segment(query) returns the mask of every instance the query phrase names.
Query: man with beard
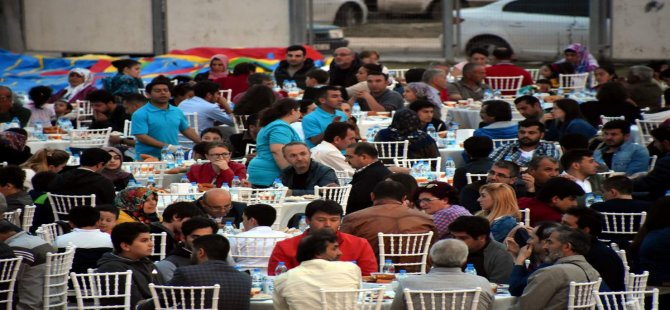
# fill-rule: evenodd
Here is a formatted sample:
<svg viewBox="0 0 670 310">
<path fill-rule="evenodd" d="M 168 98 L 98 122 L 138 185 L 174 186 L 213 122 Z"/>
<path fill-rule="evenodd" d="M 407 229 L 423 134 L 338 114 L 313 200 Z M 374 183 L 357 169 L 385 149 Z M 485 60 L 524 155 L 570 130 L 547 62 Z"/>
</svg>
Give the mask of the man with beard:
<svg viewBox="0 0 670 310">
<path fill-rule="evenodd" d="M 630 138 L 630 123 L 624 120 L 614 120 L 606 123 L 602 128 L 604 140 L 598 147 L 594 153 L 594 157 L 597 162 L 601 164 L 605 164 L 612 170 L 616 172 L 623 172 L 629 176 L 636 173 L 648 171 L 649 165 L 649 153 L 646 147 L 634 143 Z"/>
<path fill-rule="evenodd" d="M 314 194 L 314 186 L 339 186 L 337 175 L 333 169 L 310 158 L 310 151 L 306 144 L 299 142 L 292 142 L 282 147 L 282 152 L 284 157 L 290 165 L 290 166 L 283 170 L 281 174 L 281 179 L 282 183 L 289 188 L 287 196 L 298 196 L 310 194 Z"/>
<path fill-rule="evenodd" d="M 597 281 L 600 275 L 586 260 L 584 256 L 589 250 L 589 236 L 581 231 L 562 226 L 555 229 L 544 243 L 543 248 L 546 254 L 546 261 L 554 264 L 538 270 L 528 278 L 528 283 L 515 308 L 527 310 L 540 309 L 567 309 L 569 285 L 571 281 L 580 283 Z"/>
<path fill-rule="evenodd" d="M 512 254 L 517 253 L 509 280 L 509 291 L 512 296 L 518 297 L 522 295 L 523 291 L 527 284 L 528 278 L 532 273 L 540 269 L 552 265 L 545 261 L 547 256 L 543 248 L 545 241 L 559 224 L 555 222 L 541 222 L 530 231 L 526 245 L 520 248 L 513 237 L 509 237 L 505 240 L 509 250 Z M 526 260 L 531 262 L 526 266 Z"/>
<path fill-rule="evenodd" d="M 218 226 L 213 220 L 203 217 L 193 217 L 188 220 L 183 222 L 181 226 L 181 229 L 184 239 L 180 247 L 175 248 L 165 259 L 155 263 L 156 267 L 163 278 L 167 281 L 172 280 L 175 270 L 179 267 L 192 265 L 191 259 L 192 251 L 192 242 L 197 238 L 201 236 L 214 234 L 219 230 Z"/>
<path fill-rule="evenodd" d="M 526 119 L 520 122 L 518 128 L 518 141 L 516 142 L 504 145 L 494 150 L 489 156 L 493 161 L 507 160 L 515 163 L 521 167 L 527 167 L 529 162 L 536 156 L 547 156 L 558 159 L 560 155 L 558 150 L 553 143 L 545 142 L 541 141 L 544 136 L 545 126 L 540 121 Z"/>
</svg>

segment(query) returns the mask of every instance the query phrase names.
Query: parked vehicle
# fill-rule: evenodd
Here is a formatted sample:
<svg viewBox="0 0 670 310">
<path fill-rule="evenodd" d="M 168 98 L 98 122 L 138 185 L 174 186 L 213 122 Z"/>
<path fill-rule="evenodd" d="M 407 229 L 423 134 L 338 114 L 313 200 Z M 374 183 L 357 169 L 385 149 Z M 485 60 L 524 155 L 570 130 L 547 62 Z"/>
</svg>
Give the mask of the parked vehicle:
<svg viewBox="0 0 670 310">
<path fill-rule="evenodd" d="M 364 1 L 362 0 L 313 0 L 314 21 L 316 22 L 328 24 L 333 24 L 344 27 L 365 23 L 367 21 L 368 9 Z"/>
<path fill-rule="evenodd" d="M 322 53 L 330 54 L 336 49 L 340 47 L 344 47 L 348 46 L 349 41 L 344 38 L 343 29 L 334 25 L 318 24 L 314 23 L 314 44 L 311 46 Z"/>
</svg>

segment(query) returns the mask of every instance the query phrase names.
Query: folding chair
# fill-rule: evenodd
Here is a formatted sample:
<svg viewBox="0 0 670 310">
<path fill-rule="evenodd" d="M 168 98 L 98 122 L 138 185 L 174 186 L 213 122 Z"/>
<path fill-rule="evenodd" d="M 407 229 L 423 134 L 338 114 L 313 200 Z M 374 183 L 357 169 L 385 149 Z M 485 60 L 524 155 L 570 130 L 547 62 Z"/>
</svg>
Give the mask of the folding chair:
<svg viewBox="0 0 670 310">
<path fill-rule="evenodd" d="M 380 266 L 379 270 L 382 270 L 383 265 L 387 259 L 391 259 L 395 258 L 399 259 L 412 258 L 418 262 L 402 262 L 394 263 L 395 267 L 418 267 L 419 272 L 408 272 L 408 274 L 426 274 L 426 264 L 431 241 L 434 233 L 431 231 L 426 233 L 404 234 L 390 234 L 378 233 L 379 249 L 379 260 Z"/>
<path fill-rule="evenodd" d="M 596 296 L 593 292 L 599 290 L 601 283 L 602 279 L 598 277 L 598 280 L 592 282 L 588 282 L 580 283 L 573 281 L 570 282 L 568 298 L 568 310 L 577 309 L 592 309 L 596 304 Z"/>
<path fill-rule="evenodd" d="M 68 301 L 68 274 L 72 267 L 75 251 L 75 247 L 67 247 L 66 251 L 62 253 L 46 253 L 46 267 L 43 291 L 43 304 L 44 309 L 66 309 Z"/>
<path fill-rule="evenodd" d="M 315 194 L 323 199 L 332 200 L 336 202 L 341 205 L 346 215 L 346 210 L 348 198 L 352 187 L 351 185 L 343 185 L 345 186 L 331 187 L 325 187 L 315 186 L 314 189 Z"/>
<path fill-rule="evenodd" d="M 0 296 L 5 297 L 0 299 L 0 305 L 5 304 L 5 309 L 9 310 L 13 309 L 13 303 L 15 290 L 15 286 L 17 278 L 18 272 L 21 266 L 22 257 L 18 257 L 14 258 L 0 259 Z"/>
<path fill-rule="evenodd" d="M 380 288 L 344 290 L 337 290 L 320 288 L 322 310 L 348 310 L 352 309 L 363 310 L 381 310 L 384 297 L 384 287 L 378 287 Z"/>
<path fill-rule="evenodd" d="M 109 140 L 111 133 L 111 127 L 103 129 L 74 129 L 70 131 L 70 147 L 77 148 L 100 148 L 108 145 Z"/>
<path fill-rule="evenodd" d="M 488 84 L 491 89 L 498 90 L 502 92 L 508 92 L 506 93 L 512 92 L 516 93 L 521 86 L 523 79 L 523 75 L 518 76 L 493 77 L 485 76 L 485 83 Z"/>
<path fill-rule="evenodd" d="M 96 273 L 91 271 L 84 274 L 70 273 L 70 277 L 72 281 L 75 293 L 77 304 L 77 309 L 82 310 L 117 309 L 131 309 L 131 293 L 132 271 L 128 270 L 124 272 Z"/>
<path fill-rule="evenodd" d="M 63 195 L 48 193 L 47 196 L 53 212 L 55 221 L 62 220 L 66 220 L 70 210 L 71 209 L 76 206 L 88 206 L 95 207 L 95 194 L 85 195 Z"/>
<path fill-rule="evenodd" d="M 448 309 L 455 310 L 477 310 L 480 296 L 482 291 L 481 286 L 474 289 L 462 290 L 418 290 L 404 289 L 403 292 L 407 310 L 421 309 L 422 310 Z"/>
<path fill-rule="evenodd" d="M 188 309 L 191 310 L 214 310 L 218 309 L 220 285 L 216 284 L 209 286 L 168 286 L 156 285 L 150 282 L 149 287 L 154 305 L 156 310 Z"/>
<path fill-rule="evenodd" d="M 588 73 L 579 73 L 575 74 L 559 74 L 559 88 L 561 88 L 568 91 L 585 89 L 589 75 Z"/>
</svg>

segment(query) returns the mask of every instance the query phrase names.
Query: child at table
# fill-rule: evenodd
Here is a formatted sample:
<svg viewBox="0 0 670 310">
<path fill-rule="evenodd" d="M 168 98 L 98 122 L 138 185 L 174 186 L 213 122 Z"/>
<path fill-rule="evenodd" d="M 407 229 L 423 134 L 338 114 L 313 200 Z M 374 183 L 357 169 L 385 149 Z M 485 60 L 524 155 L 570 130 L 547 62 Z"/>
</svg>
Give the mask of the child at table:
<svg viewBox="0 0 670 310">
<path fill-rule="evenodd" d="M 100 217 L 97 223 L 97 226 L 99 230 L 108 234 L 111 234 L 112 229 L 116 226 L 119 215 L 119 209 L 110 204 L 105 204 L 94 207 L 100 212 Z"/>
</svg>

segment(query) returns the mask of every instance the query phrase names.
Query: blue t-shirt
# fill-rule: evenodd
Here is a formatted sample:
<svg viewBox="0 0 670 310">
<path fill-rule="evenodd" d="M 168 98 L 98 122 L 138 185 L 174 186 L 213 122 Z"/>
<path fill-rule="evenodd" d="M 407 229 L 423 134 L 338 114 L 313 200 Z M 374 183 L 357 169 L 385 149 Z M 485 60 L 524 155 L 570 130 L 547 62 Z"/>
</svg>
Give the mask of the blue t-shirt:
<svg viewBox="0 0 670 310">
<path fill-rule="evenodd" d="M 249 175 L 249 182 L 254 185 L 267 186 L 272 185 L 273 181 L 280 176 L 281 172 L 275 161 L 270 149 L 270 144 L 287 144 L 291 142 L 302 142 L 302 140 L 296 131 L 285 121 L 278 119 L 263 127 L 258 134 L 256 141 L 256 155 L 251 161 L 248 167 L 247 171 Z"/>
<path fill-rule="evenodd" d="M 147 135 L 163 143 L 175 145 L 179 144 L 178 136 L 179 132 L 182 132 L 188 128 L 188 123 L 182 111 L 176 107 L 169 105 L 167 109 L 160 109 L 149 102 L 132 114 L 132 125 L 131 134 L 134 135 L 142 134 Z M 140 154 L 147 154 L 160 159 L 161 148 L 150 146 L 142 143 L 138 140 L 136 143 L 136 159 L 140 159 Z"/>
<path fill-rule="evenodd" d="M 302 125 L 305 138 L 305 143 L 311 148 L 315 146 L 310 140 L 309 138 L 317 136 L 321 134 L 326 130 L 327 126 L 331 124 L 334 118 L 338 116 L 340 117 L 340 121 L 346 121 L 347 117 L 345 113 L 340 110 L 335 110 L 334 114 L 329 113 L 317 106 L 317 109 L 311 113 L 305 116 L 302 121 Z"/>
</svg>

